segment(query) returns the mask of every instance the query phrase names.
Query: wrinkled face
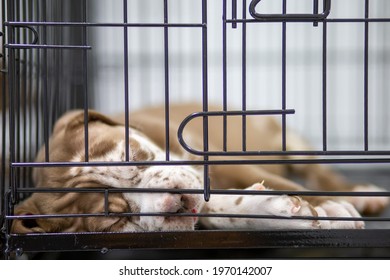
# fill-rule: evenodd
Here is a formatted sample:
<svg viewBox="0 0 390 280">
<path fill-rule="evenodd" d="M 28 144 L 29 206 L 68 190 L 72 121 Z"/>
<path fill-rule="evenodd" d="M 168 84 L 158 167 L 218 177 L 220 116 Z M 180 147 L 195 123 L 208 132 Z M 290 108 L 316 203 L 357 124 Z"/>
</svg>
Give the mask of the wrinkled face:
<svg viewBox="0 0 390 280">
<path fill-rule="evenodd" d="M 129 135 L 129 165 L 112 166 L 79 166 L 71 167 L 65 172 L 57 173 L 57 177 L 43 169 L 35 171 L 34 177 L 38 187 L 54 185 L 60 180 L 61 187 L 72 188 L 104 187 L 115 188 L 132 188 L 145 189 L 145 192 L 124 192 L 123 196 L 128 206 L 128 212 L 135 213 L 146 213 L 146 216 L 139 215 L 129 216 L 122 230 L 126 231 L 185 230 L 193 230 L 198 218 L 187 216 L 170 216 L 169 213 L 199 213 L 203 204 L 202 195 L 169 193 L 164 192 L 148 193 L 147 189 L 199 189 L 204 186 L 199 171 L 189 166 L 135 165 L 141 161 L 165 161 L 165 152 L 136 129 L 130 128 Z M 124 138 L 125 130 L 123 125 L 111 123 L 100 120 L 89 123 L 89 162 L 121 162 L 126 160 L 126 142 Z M 85 162 L 84 138 L 84 125 L 68 126 L 63 129 L 55 129 L 50 145 L 52 161 L 59 161 L 68 156 L 71 162 Z M 72 156 L 60 155 L 61 151 Z M 44 159 L 38 157 L 38 162 Z M 155 213 L 164 213 L 160 216 Z"/>
<path fill-rule="evenodd" d="M 165 160 L 165 152 L 156 145 L 138 130 L 129 127 L 129 140 L 125 141 L 125 125 L 90 110 L 87 116 L 88 123 L 88 162 L 93 164 L 66 166 L 36 167 L 33 171 L 34 184 L 38 188 L 101 188 L 134 189 L 121 192 L 110 192 L 107 197 L 101 192 L 36 192 L 19 204 L 15 209 L 15 215 L 24 216 L 38 215 L 42 217 L 25 219 L 15 219 L 12 224 L 12 231 L 18 233 L 44 232 L 120 231 L 150 231 L 193 230 L 197 220 L 193 214 L 199 213 L 203 206 L 203 195 L 179 193 L 181 189 L 199 189 L 204 186 L 199 171 L 189 166 L 165 166 L 153 164 Z M 36 158 L 36 162 L 86 162 L 85 154 L 84 111 L 74 111 L 66 114 L 57 121 L 50 139 L 47 152 L 45 146 L 41 148 Z M 86 217 L 72 217 L 68 214 L 99 214 Z M 100 216 L 107 211 L 112 215 Z M 144 166 L 139 162 L 147 162 Z M 159 192 L 151 192 L 153 188 Z M 128 151 L 128 165 L 126 155 Z M 174 160 L 173 154 L 170 160 Z"/>
</svg>

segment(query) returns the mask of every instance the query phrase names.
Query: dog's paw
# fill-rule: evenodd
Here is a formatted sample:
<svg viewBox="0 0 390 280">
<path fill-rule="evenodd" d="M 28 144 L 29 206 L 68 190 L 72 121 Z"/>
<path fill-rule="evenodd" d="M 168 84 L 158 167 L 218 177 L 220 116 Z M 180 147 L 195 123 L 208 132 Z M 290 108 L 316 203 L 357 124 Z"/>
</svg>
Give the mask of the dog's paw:
<svg viewBox="0 0 390 280">
<path fill-rule="evenodd" d="M 291 196 L 283 195 L 281 196 L 271 196 L 266 199 L 262 204 L 259 211 L 264 211 L 263 208 L 267 209 L 265 214 L 272 216 L 279 217 L 279 219 L 271 219 L 267 221 L 273 224 L 268 224 L 269 228 L 282 229 L 321 229 L 321 222 L 314 218 L 318 217 L 318 213 L 316 209 L 308 202 L 297 196 Z M 288 219 L 284 219 L 285 216 Z"/>
<path fill-rule="evenodd" d="M 345 201 L 335 201 L 329 200 L 315 207 L 314 207 L 308 202 L 296 196 L 283 196 L 279 197 L 274 197 L 273 200 L 280 204 L 279 200 L 291 201 L 294 206 L 286 207 L 291 209 L 291 216 L 295 220 L 288 220 L 282 224 L 281 228 L 306 229 L 363 229 L 365 226 L 365 222 L 358 220 L 345 220 L 342 218 L 361 218 L 359 213 L 352 204 Z M 282 215 L 283 213 L 283 207 L 275 207 L 275 214 L 278 215 L 278 208 Z M 309 217 L 313 217 L 311 220 L 305 220 Z M 278 221 L 276 222 L 280 224 L 282 222 Z M 330 218 L 328 219 L 321 219 L 323 218 Z M 298 218 L 302 216 L 302 219 Z"/>
<path fill-rule="evenodd" d="M 211 214 L 226 214 L 227 217 L 207 217 L 201 218 L 201 223 L 208 228 L 227 229 L 279 230 L 280 229 L 360 229 L 364 228 L 364 222 L 357 220 L 346 220 L 342 218 L 360 218 L 360 215 L 353 205 L 345 201 L 326 201 L 319 205 L 314 207 L 307 201 L 297 196 L 277 195 L 268 194 L 269 189 L 265 188 L 262 184 L 254 184 L 246 190 L 255 190 L 267 192 L 260 195 L 223 195 L 213 196 L 204 208 L 204 213 Z M 240 217 L 230 216 L 228 215 L 240 215 Z"/>
<path fill-rule="evenodd" d="M 390 203 L 390 197 L 368 196 L 370 197 L 353 196 L 345 199 L 349 202 L 361 213 L 369 215 L 375 215 L 381 213 Z M 354 192 L 386 192 L 386 190 L 381 188 L 374 185 L 358 185 L 351 190 Z"/>
<path fill-rule="evenodd" d="M 333 201 L 329 200 L 315 207 L 315 209 L 318 213 L 318 217 L 328 217 L 332 219 L 328 220 L 320 220 L 320 229 L 363 229 L 365 225 L 363 221 L 355 220 L 342 220 L 342 218 L 360 218 L 360 215 L 353 205 L 345 201 Z"/>
<path fill-rule="evenodd" d="M 264 207 L 267 209 L 266 214 L 277 216 L 291 217 L 294 219 L 288 219 L 270 220 L 272 225 L 268 224 L 269 228 L 292 229 L 363 229 L 365 226 L 365 222 L 358 220 L 345 220 L 342 218 L 361 218 L 360 214 L 353 205 L 345 201 L 335 201 L 329 200 L 315 207 L 314 207 L 308 202 L 297 196 L 284 196 L 272 196 L 267 198 L 259 208 L 258 211 L 263 211 Z M 330 218 L 328 219 L 322 219 L 320 218 Z"/>
<path fill-rule="evenodd" d="M 207 217 L 201 218 L 201 223 L 208 228 L 227 229 L 252 229 L 257 230 L 280 229 L 320 229 L 320 222 L 315 219 L 308 219 L 303 217 L 317 217 L 318 213 L 308 202 L 296 196 L 263 194 L 261 195 L 224 195 L 212 196 L 210 200 L 204 207 L 203 212 L 210 214 L 240 215 L 242 217 Z M 257 183 L 246 189 L 251 191 L 255 190 L 268 192 L 269 190 L 259 183 Z"/>
</svg>

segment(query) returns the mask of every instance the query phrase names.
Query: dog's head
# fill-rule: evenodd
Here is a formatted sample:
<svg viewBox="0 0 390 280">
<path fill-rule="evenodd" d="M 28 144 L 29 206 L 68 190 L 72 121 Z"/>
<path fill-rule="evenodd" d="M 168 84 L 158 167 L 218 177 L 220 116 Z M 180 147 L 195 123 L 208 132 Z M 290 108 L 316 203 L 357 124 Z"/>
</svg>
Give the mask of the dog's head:
<svg viewBox="0 0 390 280">
<path fill-rule="evenodd" d="M 164 193 L 128 192 L 109 192 L 107 197 L 104 192 L 71 192 L 72 189 L 105 188 L 133 188 L 196 189 L 202 187 L 202 181 L 197 170 L 188 166 L 135 165 L 141 161 L 165 161 L 165 152 L 137 129 L 130 127 L 128 143 L 129 164 L 121 165 L 109 164 L 117 162 L 124 162 L 126 158 L 125 126 L 103 115 L 90 110 L 87 115 L 88 127 L 88 162 L 93 163 L 109 163 L 105 165 L 58 166 L 35 168 L 33 172 L 34 184 L 39 188 L 66 188 L 66 192 L 35 193 L 15 208 L 15 215 L 50 215 L 50 217 L 35 219 L 17 219 L 13 222 L 12 231 L 21 233 L 36 232 L 103 231 L 176 230 L 192 230 L 197 220 L 192 217 L 156 216 L 150 215 L 144 216 L 137 213 L 196 213 L 201 209 L 203 201 L 200 195 Z M 83 111 L 73 111 L 60 118 L 54 128 L 48 147 L 49 162 L 85 162 L 86 158 L 85 143 L 85 117 Z M 43 147 L 38 154 L 36 161 L 43 162 L 47 161 L 45 147 Z M 80 217 L 80 214 L 98 214 L 102 217 Z M 125 215 L 131 213 L 137 215 Z"/>
</svg>

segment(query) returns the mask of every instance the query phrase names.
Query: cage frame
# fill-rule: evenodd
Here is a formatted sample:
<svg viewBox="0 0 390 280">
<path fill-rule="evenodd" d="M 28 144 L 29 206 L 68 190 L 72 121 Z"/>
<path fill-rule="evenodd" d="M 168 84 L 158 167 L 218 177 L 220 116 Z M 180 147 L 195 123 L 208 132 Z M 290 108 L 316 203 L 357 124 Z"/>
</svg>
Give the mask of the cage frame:
<svg viewBox="0 0 390 280">
<path fill-rule="evenodd" d="M 166 133 L 169 137 L 169 46 L 168 41 L 170 28 L 200 28 L 202 32 L 202 59 L 203 111 L 190 116 L 182 122 L 178 137 L 184 148 L 191 153 L 203 157 L 201 161 L 171 161 L 168 148 L 165 161 L 157 162 L 109 162 L 111 166 L 132 165 L 200 165 L 204 167 L 204 187 L 202 192 L 206 201 L 213 194 L 220 194 L 225 192 L 210 189 L 208 174 L 208 166 L 213 165 L 240 164 L 278 164 L 282 162 L 270 159 L 238 160 L 214 160 L 208 158 L 214 156 L 269 156 L 282 155 L 299 156 L 314 155 L 317 159 L 297 159 L 283 160 L 283 164 L 337 164 L 342 163 L 365 164 L 369 163 L 390 164 L 390 150 L 370 150 L 369 145 L 368 105 L 369 100 L 368 83 L 368 35 L 370 22 L 390 22 L 390 18 L 369 18 L 369 0 L 365 0 L 365 18 L 337 19 L 328 18 L 331 0 L 324 0 L 324 14 L 318 14 L 318 1 L 313 0 L 314 13 L 306 16 L 289 15 L 286 10 L 288 0 L 283 0 L 283 11 L 281 15 L 270 15 L 247 18 L 245 8 L 242 17 L 237 16 L 237 0 L 232 0 L 232 16 L 227 15 L 228 0 L 223 0 L 222 26 L 223 32 L 223 79 L 224 103 L 222 111 L 214 112 L 208 110 L 207 0 L 202 0 L 202 22 L 190 24 L 178 24 L 169 22 L 167 10 L 169 0 L 164 0 L 164 22 L 143 24 L 127 22 L 126 7 L 127 0 L 124 0 L 124 23 L 95 23 L 87 22 L 85 12 L 82 16 L 85 21 L 71 22 L 20 21 L 9 16 L 15 14 L 13 1 L 7 1 L 8 17 L 3 26 L 3 34 L 7 34 L 7 42 L 2 50 L 8 53 L 9 62 L 3 76 L 8 76 L 10 109 L 9 128 L 16 128 L 20 119 L 19 104 L 15 94 L 18 90 L 16 53 L 21 50 L 40 49 L 44 57 L 47 49 L 78 49 L 81 53 L 86 66 L 86 52 L 91 49 L 84 36 L 80 45 L 37 44 L 38 28 L 71 26 L 84 30 L 103 26 L 123 29 L 126 46 L 127 42 L 126 36 L 128 28 L 138 28 L 159 27 L 164 30 L 166 122 Z M 20 254 L 24 252 L 83 250 L 90 251 L 101 251 L 120 249 L 218 249 L 245 248 L 297 248 L 328 247 L 339 248 L 372 247 L 390 248 L 390 230 L 379 229 L 369 230 L 253 231 L 210 231 L 147 233 L 79 233 L 37 234 L 19 235 L 10 232 L 10 224 L 13 219 L 22 218 L 13 215 L 12 206 L 18 201 L 17 197 L 22 193 L 64 191 L 57 189 L 18 188 L 18 169 L 38 167 L 79 166 L 107 166 L 107 162 L 88 162 L 88 140 L 85 143 L 85 162 L 51 162 L 47 151 L 45 163 L 30 162 L 17 156 L 17 132 L 11 129 L 10 138 L 10 152 L 11 187 L 7 192 L 4 183 L 1 192 L 4 203 L 2 205 L 2 253 L 6 256 L 13 252 Z M 327 47 L 327 25 L 336 22 L 360 22 L 365 25 L 364 76 L 364 146 L 363 150 L 347 151 L 333 151 L 327 149 Z M 286 108 L 286 31 L 288 22 L 307 22 L 317 26 L 322 24 L 323 32 L 323 113 L 323 149 L 315 151 L 286 151 L 286 115 L 295 113 L 293 109 Z M 282 26 L 282 102 L 281 109 L 251 111 L 246 109 L 245 83 L 243 83 L 242 111 L 229 111 L 227 104 L 226 52 L 227 46 L 227 29 L 230 24 L 234 28 L 242 24 L 243 31 L 242 46 L 245 51 L 246 43 L 246 24 L 264 24 L 268 22 L 279 22 Z M 281 151 L 264 152 L 246 151 L 245 139 L 246 115 L 270 115 L 274 114 L 282 116 L 283 145 Z M 226 147 L 226 118 L 233 115 L 242 116 L 243 124 L 243 150 L 237 152 L 228 151 Z M 221 116 L 225 119 L 224 142 L 224 151 L 208 151 L 208 128 L 207 117 Z M 195 118 L 203 118 L 204 136 L 204 151 L 196 151 L 186 144 L 182 136 L 185 125 Z M 388 192 L 375 193 L 359 192 L 353 194 L 341 192 L 312 192 L 304 192 L 304 196 L 311 195 L 343 196 L 347 195 L 364 196 L 390 196 Z M 31 33 L 32 43 L 18 43 L 14 31 L 27 28 Z M 49 135 L 49 112 L 44 110 L 44 134 L 43 139 L 48 151 Z M 86 120 L 89 101 L 88 90 L 84 87 L 82 103 Z M 243 1 L 243 6 L 252 8 L 251 15 L 261 0 Z M 109 189 L 91 190 L 91 192 L 134 192 L 134 189 L 113 190 Z M 371 218 L 363 217 L 363 221 L 390 221 L 390 218 Z M 243 50 L 242 77 L 246 78 L 245 58 L 246 54 Z M 43 102 L 50 102 L 47 96 L 47 88 L 43 87 Z M 275 192 L 275 194 L 302 195 L 301 192 Z M 129 88 L 125 87 L 125 105 L 129 102 Z M 85 122 L 85 139 L 88 139 L 88 122 Z M 125 106 L 125 116 L 129 115 L 128 106 Z M 48 104 L 43 104 L 41 108 L 48 108 Z M 248 194 L 244 190 L 236 194 Z M 128 147 L 125 158 L 129 158 Z M 5 180 L 5 170 L 1 179 Z M 162 213 L 149 213 L 154 216 Z M 129 123 L 126 116 L 126 128 Z M 2 121 L 5 125 L 5 114 Z M 107 212 L 100 215 L 111 215 Z M 223 236 L 224 242 L 219 242 Z M 126 129 L 127 137 L 130 132 Z M 165 147 L 169 147 L 168 140 Z M 38 218 L 33 215 L 29 218 Z M 3 61 L 5 65 L 5 55 Z"/>
</svg>

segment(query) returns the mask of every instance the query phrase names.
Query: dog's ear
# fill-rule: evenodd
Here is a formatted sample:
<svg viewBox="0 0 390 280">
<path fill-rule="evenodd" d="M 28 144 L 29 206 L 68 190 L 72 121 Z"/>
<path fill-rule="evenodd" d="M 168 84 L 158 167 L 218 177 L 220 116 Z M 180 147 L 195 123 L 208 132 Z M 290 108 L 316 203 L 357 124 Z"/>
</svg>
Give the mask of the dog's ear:
<svg viewBox="0 0 390 280">
<path fill-rule="evenodd" d="M 81 112 L 75 115 L 68 123 L 66 129 L 69 130 L 76 129 L 79 127 L 84 125 L 85 119 L 89 122 L 87 123 L 94 122 L 100 122 L 109 125 L 119 125 L 119 123 L 104 115 L 95 111 L 91 110 L 89 110 L 86 119 L 84 112 Z"/>
<path fill-rule="evenodd" d="M 71 111 L 63 115 L 56 123 L 51 137 L 50 138 L 50 158 L 54 161 L 67 161 L 71 160 L 68 156 L 74 156 L 79 149 L 84 146 L 84 137 L 85 121 L 89 122 L 87 126 L 89 132 L 90 140 L 96 138 L 97 135 L 103 135 L 106 130 L 107 126 L 120 126 L 120 123 L 102 114 L 90 109 L 85 117 L 84 110 L 77 110 L 75 111 Z M 45 160 L 45 146 L 43 146 L 38 154 L 36 161 L 40 162 Z"/>
<path fill-rule="evenodd" d="M 89 122 L 94 122 L 98 121 L 105 124 L 110 125 L 118 125 L 122 124 L 100 113 L 93 110 L 89 110 L 87 115 L 85 118 L 85 112 L 81 110 L 77 110 L 75 111 L 71 111 L 65 114 L 59 119 L 57 121 L 54 127 L 53 133 L 56 133 L 64 129 L 67 131 L 70 131 L 84 126 L 85 119 Z"/>
<path fill-rule="evenodd" d="M 12 222 L 11 232 L 22 234 L 30 233 L 57 232 L 80 232 L 103 231 L 121 231 L 125 225 L 129 223 L 128 217 L 113 216 L 103 217 L 95 217 L 93 216 L 80 219 L 72 217 L 45 217 L 33 219 L 28 217 L 34 215 L 74 214 L 80 213 L 97 214 L 101 213 L 105 211 L 105 195 L 101 193 L 69 193 L 57 196 L 52 193 L 35 193 L 30 197 L 25 200 L 15 208 L 15 216 L 28 216 L 24 218 L 16 219 Z M 109 208 L 108 209 L 110 213 L 128 213 L 131 209 L 122 194 L 113 193 L 109 195 L 107 203 Z"/>
<path fill-rule="evenodd" d="M 47 232 L 51 232 L 47 225 L 41 223 L 39 219 L 27 218 L 25 219 L 15 219 L 12 223 L 11 232 L 16 233 L 21 233 L 23 234 L 28 233 Z M 37 215 L 41 214 L 37 204 L 37 199 L 39 199 L 38 195 L 33 195 L 25 200 L 15 208 L 15 216 L 28 216 Z"/>
</svg>

